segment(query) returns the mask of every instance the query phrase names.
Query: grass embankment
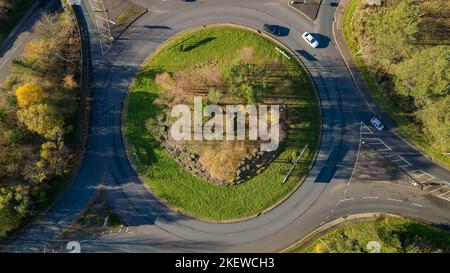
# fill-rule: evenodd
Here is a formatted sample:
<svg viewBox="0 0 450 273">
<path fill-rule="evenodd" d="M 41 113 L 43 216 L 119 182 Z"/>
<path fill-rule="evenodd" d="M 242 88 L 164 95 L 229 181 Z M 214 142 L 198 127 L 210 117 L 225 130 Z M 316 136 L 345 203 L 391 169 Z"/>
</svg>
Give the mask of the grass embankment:
<svg viewBox="0 0 450 273">
<path fill-rule="evenodd" d="M 8 35 L 18 22 L 25 14 L 28 10 L 33 4 L 35 0 L 24 0 L 18 7 L 15 11 L 8 14 L 6 19 L 5 20 L 0 22 L 0 43 L 4 42 L 3 41 Z"/>
<path fill-rule="evenodd" d="M 288 60 L 275 50 L 275 44 L 269 40 L 250 31 L 234 27 L 214 26 L 183 34 L 170 41 L 142 68 L 130 90 L 127 106 L 126 132 L 129 152 L 136 149 L 139 160 L 134 162 L 145 181 L 153 192 L 171 206 L 189 215 L 210 220 L 228 220 L 253 216 L 265 210 L 279 201 L 292 192 L 302 179 L 315 155 L 319 133 L 319 108 L 307 74 L 297 62 Z M 156 75 L 163 72 L 175 72 L 213 60 L 223 67 L 238 58 L 242 48 L 253 47 L 253 62 L 261 63 L 278 58 L 285 67 L 290 67 L 284 72 L 285 77 L 292 80 L 296 93 L 289 96 L 286 101 L 294 118 L 286 140 L 280 148 L 280 155 L 264 172 L 239 185 L 227 186 L 218 186 L 193 176 L 178 165 L 176 161 L 148 134 L 145 128 L 145 121 L 150 117 L 155 117 L 162 110 L 160 105 L 154 104 L 154 100 L 160 95 L 155 80 Z M 294 151 L 299 151 L 306 144 L 310 145 L 299 166 L 285 184 L 280 183 L 292 165 L 291 160 Z M 198 41 L 207 41 L 185 51 L 178 50 L 177 46 L 187 38 Z"/>
<path fill-rule="evenodd" d="M 326 253 L 331 251 L 334 253 L 363 253 L 372 252 L 374 249 L 368 249 L 369 242 L 378 242 L 381 247 L 381 253 L 428 253 L 441 252 L 448 253 L 450 250 L 450 233 L 445 230 L 404 218 L 382 217 L 374 221 L 358 223 L 339 228 L 324 235 L 316 240 L 310 245 L 303 249 L 294 251 L 294 252 L 317 253 Z"/>
<path fill-rule="evenodd" d="M 362 46 L 358 44 L 358 41 L 356 36 L 358 32 L 356 30 L 358 25 L 361 24 L 361 17 L 362 13 L 358 4 L 358 0 L 352 0 L 346 9 L 344 14 L 343 29 L 343 34 L 347 45 L 351 52 L 360 72 L 371 92 L 374 98 L 386 112 L 398 125 L 397 130 L 403 135 L 412 143 L 436 160 L 450 168 L 450 158 L 444 155 L 439 151 L 433 148 L 429 143 L 429 141 L 418 125 L 413 120 L 411 113 L 407 113 L 397 106 L 392 98 L 386 95 L 386 92 L 381 88 L 376 79 L 375 74 L 366 64 L 364 60 L 360 54 Z"/>
</svg>

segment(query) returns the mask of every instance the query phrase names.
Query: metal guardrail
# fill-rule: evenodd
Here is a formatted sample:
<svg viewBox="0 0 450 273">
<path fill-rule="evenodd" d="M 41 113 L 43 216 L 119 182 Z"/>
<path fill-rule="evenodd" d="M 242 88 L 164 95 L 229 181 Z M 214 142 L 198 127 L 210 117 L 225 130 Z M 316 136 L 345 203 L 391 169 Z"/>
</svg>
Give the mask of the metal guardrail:
<svg viewBox="0 0 450 273">
<path fill-rule="evenodd" d="M 301 152 L 287 174 L 284 178 L 282 182 L 282 184 L 285 184 L 289 178 L 291 174 L 295 168 L 298 164 L 300 160 L 301 156 L 302 157 L 308 146 L 308 143 Z"/>
</svg>

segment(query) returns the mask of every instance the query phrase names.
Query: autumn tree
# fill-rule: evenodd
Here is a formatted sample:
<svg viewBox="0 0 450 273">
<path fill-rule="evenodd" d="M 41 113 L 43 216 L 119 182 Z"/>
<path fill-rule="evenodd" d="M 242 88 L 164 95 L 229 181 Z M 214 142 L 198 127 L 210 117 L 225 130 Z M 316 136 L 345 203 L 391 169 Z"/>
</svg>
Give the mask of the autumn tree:
<svg viewBox="0 0 450 273">
<path fill-rule="evenodd" d="M 437 46 L 435 47 L 426 48 L 413 54 L 412 57 L 396 65 L 395 70 L 395 79 L 396 89 L 400 94 L 413 97 L 415 100 L 417 106 L 422 106 L 430 103 L 450 93 L 450 48 L 447 46 Z"/>
<path fill-rule="evenodd" d="M 68 162 L 69 157 L 67 148 L 65 146 L 63 141 L 59 138 L 54 141 L 48 141 L 42 144 L 41 149 L 41 159 L 38 163 L 38 167 L 41 169 L 45 169 L 53 175 L 62 175 L 67 172 Z"/>
<path fill-rule="evenodd" d="M 431 104 L 426 105 L 417 115 L 421 121 L 423 125 L 423 130 L 426 135 L 430 140 L 430 144 L 435 148 L 444 153 L 450 152 L 450 94 L 441 99 Z"/>
<path fill-rule="evenodd" d="M 270 93 L 273 88 L 273 86 L 269 84 L 269 74 L 266 68 L 258 65 L 246 63 L 241 60 L 237 60 L 231 64 L 225 72 L 224 77 L 229 86 L 229 93 L 235 96 L 245 98 L 248 103 L 253 103 L 261 101 L 266 95 Z"/>
<path fill-rule="evenodd" d="M 44 101 L 48 96 L 48 94 L 46 93 L 41 85 L 34 83 L 27 83 L 17 88 L 16 92 L 17 102 L 20 108 L 25 108 L 35 104 L 38 104 Z"/>
<path fill-rule="evenodd" d="M 392 8 L 388 9 L 383 13 L 381 15 L 377 13 L 369 19 L 367 26 L 367 32 L 371 43 L 370 45 L 373 52 L 374 60 L 386 65 L 392 62 L 397 62 L 410 55 L 414 48 L 415 35 L 418 31 L 421 20 L 419 10 L 412 4 L 410 0 L 402 0 L 400 3 Z"/>
<path fill-rule="evenodd" d="M 18 120 L 22 123 L 25 124 L 28 129 L 41 135 L 48 139 L 53 139 L 62 134 L 64 124 L 63 119 L 54 107 L 50 106 L 47 104 L 36 104 L 28 108 L 24 108 L 20 109 L 17 113 Z"/>
<path fill-rule="evenodd" d="M 29 191 L 29 187 L 24 185 L 20 185 L 18 186 L 6 186 L 0 187 L 0 239 L 2 239 L 6 236 L 9 231 L 18 226 L 21 220 L 26 217 L 29 211 L 31 201 Z"/>
</svg>

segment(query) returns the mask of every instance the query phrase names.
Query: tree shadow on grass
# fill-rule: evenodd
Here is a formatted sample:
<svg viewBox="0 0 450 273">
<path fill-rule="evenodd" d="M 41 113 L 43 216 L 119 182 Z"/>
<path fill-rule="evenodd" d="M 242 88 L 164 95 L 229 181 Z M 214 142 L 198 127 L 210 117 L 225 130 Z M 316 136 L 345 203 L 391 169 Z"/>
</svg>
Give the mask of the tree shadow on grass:
<svg viewBox="0 0 450 273">
<path fill-rule="evenodd" d="M 133 145 L 138 150 L 140 163 L 145 165 L 157 162 L 157 157 L 155 154 L 155 149 L 159 147 L 158 141 L 146 131 L 146 121 L 149 119 L 155 119 L 157 115 L 163 112 L 164 108 L 162 105 L 155 104 L 154 101 L 158 98 L 157 94 L 153 94 L 148 92 L 140 91 L 130 93 L 128 104 L 129 109 L 128 112 L 128 136 L 130 145 Z"/>
<path fill-rule="evenodd" d="M 180 46 L 180 50 L 184 52 L 188 52 L 199 47 L 207 44 L 212 41 L 216 39 L 215 37 L 210 37 L 203 39 L 199 41 L 195 41 L 191 43 L 187 44 L 181 44 Z"/>
</svg>

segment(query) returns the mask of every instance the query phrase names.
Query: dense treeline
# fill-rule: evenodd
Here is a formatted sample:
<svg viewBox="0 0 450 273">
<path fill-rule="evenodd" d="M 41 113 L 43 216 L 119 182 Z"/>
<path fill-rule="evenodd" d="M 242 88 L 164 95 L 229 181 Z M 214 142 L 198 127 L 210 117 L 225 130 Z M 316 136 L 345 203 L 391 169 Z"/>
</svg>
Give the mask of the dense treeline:
<svg viewBox="0 0 450 273">
<path fill-rule="evenodd" d="M 0 0 L 0 22 L 4 22 L 8 18 L 8 14 L 9 15 L 17 9 L 23 1 L 24 0 Z"/>
<path fill-rule="evenodd" d="M 368 7 L 363 5 L 363 1 L 358 1 L 358 7 L 353 15 L 355 21 L 352 26 L 359 50 L 356 55 L 361 55 L 369 69 L 374 74 L 379 86 L 398 111 L 404 114 L 414 125 L 414 129 L 419 136 L 439 154 L 450 152 L 450 47 L 447 40 L 439 36 L 443 28 L 449 29 L 450 26 L 442 26 L 443 10 L 447 9 L 447 15 L 450 7 L 443 4 L 441 0 L 418 1 L 406 0 L 389 0 L 381 7 Z"/>
<path fill-rule="evenodd" d="M 7 80 L 1 85 L 0 120 L 0 239 L 48 201 L 50 189 L 67 176 L 70 167 L 74 162 L 74 153 L 78 143 L 76 136 L 79 123 L 80 90 L 78 85 L 80 48 L 77 28 L 72 14 L 65 12 L 57 15 L 47 14 L 34 26 L 35 38 L 26 45 L 24 57 L 13 60 L 13 71 Z"/>
<path fill-rule="evenodd" d="M 34 2 L 34 0 L 0 0 L 0 43 L 4 39 L 15 25 L 20 18 Z"/>
</svg>

